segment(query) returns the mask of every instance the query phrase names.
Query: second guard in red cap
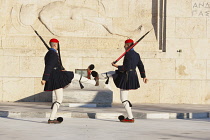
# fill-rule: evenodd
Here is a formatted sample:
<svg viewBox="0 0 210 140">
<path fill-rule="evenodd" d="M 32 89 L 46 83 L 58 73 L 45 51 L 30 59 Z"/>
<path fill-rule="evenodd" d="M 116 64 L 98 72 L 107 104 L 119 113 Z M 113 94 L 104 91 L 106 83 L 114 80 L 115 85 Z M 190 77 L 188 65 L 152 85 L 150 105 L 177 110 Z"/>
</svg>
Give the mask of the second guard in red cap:
<svg viewBox="0 0 210 140">
<path fill-rule="evenodd" d="M 133 115 L 131 109 L 132 105 L 130 101 L 128 100 L 128 96 L 129 90 L 135 90 L 139 88 L 140 86 L 137 74 L 136 68 L 137 66 L 140 72 L 141 78 L 143 78 L 143 82 L 146 83 L 147 81 L 147 80 L 143 63 L 142 62 L 140 56 L 137 52 L 135 52 L 133 48 L 130 51 L 126 52 L 125 57 L 124 55 L 123 65 L 118 65 L 113 62 L 112 65 L 113 66 L 117 68 L 116 72 L 113 76 L 113 79 L 115 84 L 117 88 L 120 88 L 120 97 L 123 104 L 127 113 L 128 117 L 126 119 L 123 115 L 119 116 L 119 120 L 122 122 L 126 122 L 133 123 L 134 121 Z M 127 39 L 124 46 L 125 50 L 129 49 L 129 47 L 133 45 L 134 41 L 131 39 Z"/>
</svg>

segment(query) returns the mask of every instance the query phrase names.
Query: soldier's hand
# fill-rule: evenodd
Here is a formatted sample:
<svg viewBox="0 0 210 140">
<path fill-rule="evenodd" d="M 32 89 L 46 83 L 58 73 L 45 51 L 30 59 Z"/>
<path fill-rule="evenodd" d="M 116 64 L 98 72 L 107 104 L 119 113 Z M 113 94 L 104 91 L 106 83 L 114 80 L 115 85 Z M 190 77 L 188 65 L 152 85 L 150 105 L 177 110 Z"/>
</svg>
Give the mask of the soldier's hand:
<svg viewBox="0 0 210 140">
<path fill-rule="evenodd" d="M 113 66 L 117 68 L 118 68 L 118 65 L 114 64 L 114 62 L 110 64 L 112 64 L 112 66 Z"/>
<path fill-rule="evenodd" d="M 41 83 L 43 85 L 45 85 L 46 81 L 44 80 L 42 80 Z"/>
<path fill-rule="evenodd" d="M 148 80 L 147 78 L 143 78 L 143 82 L 146 84 Z"/>
</svg>

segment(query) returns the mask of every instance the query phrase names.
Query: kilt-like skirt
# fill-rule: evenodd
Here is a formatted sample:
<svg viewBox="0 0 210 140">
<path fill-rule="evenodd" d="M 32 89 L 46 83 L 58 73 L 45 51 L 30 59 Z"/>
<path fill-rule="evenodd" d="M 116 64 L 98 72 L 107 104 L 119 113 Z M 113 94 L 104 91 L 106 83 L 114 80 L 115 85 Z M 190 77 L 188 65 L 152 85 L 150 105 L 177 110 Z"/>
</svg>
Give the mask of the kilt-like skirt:
<svg viewBox="0 0 210 140">
<path fill-rule="evenodd" d="M 46 83 L 44 89 L 44 91 L 51 91 L 56 90 L 54 89 L 64 88 L 69 85 L 74 77 L 74 73 L 71 71 L 61 71 L 57 69 L 58 70 L 54 70 L 51 72 L 49 80 Z"/>
<path fill-rule="evenodd" d="M 113 74 L 113 79 L 116 86 L 118 88 L 126 90 L 138 89 L 140 86 L 137 73 L 135 72 L 137 71 L 125 71 L 121 72 L 117 70 L 116 69 L 114 76 Z"/>
</svg>

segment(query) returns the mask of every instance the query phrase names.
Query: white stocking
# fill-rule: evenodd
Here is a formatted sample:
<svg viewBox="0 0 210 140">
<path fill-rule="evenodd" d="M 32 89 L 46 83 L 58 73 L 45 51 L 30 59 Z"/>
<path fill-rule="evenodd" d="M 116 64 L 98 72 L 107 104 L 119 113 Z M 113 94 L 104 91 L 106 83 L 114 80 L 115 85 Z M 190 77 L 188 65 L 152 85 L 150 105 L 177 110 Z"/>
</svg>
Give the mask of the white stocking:
<svg viewBox="0 0 210 140">
<path fill-rule="evenodd" d="M 127 101 L 123 103 L 124 106 L 127 113 L 129 119 L 133 119 L 133 115 L 131 109 L 131 108 L 128 101 L 125 100 L 128 100 L 128 92 L 130 91 L 126 90 L 120 89 L 120 97 L 122 102 L 125 101 Z"/>
<path fill-rule="evenodd" d="M 61 102 L 62 104 L 63 98 L 63 88 L 58 89 L 54 90 L 55 95 L 56 97 L 56 101 L 53 106 L 52 111 L 50 116 L 50 120 L 54 120 L 55 118 L 55 116 L 59 107 L 60 107 Z"/>
</svg>

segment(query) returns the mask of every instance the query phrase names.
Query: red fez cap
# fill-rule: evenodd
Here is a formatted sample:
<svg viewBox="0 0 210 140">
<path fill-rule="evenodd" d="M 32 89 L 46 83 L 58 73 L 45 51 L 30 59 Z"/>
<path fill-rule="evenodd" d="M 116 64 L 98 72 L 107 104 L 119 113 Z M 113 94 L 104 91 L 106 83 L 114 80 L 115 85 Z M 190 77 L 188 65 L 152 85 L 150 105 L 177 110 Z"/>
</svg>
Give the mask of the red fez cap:
<svg viewBox="0 0 210 140">
<path fill-rule="evenodd" d="M 60 42 L 56 39 L 54 38 L 49 41 L 51 42 L 58 43 Z"/>
<path fill-rule="evenodd" d="M 128 39 L 124 42 L 127 43 L 132 43 L 135 42 L 131 39 Z"/>
</svg>

